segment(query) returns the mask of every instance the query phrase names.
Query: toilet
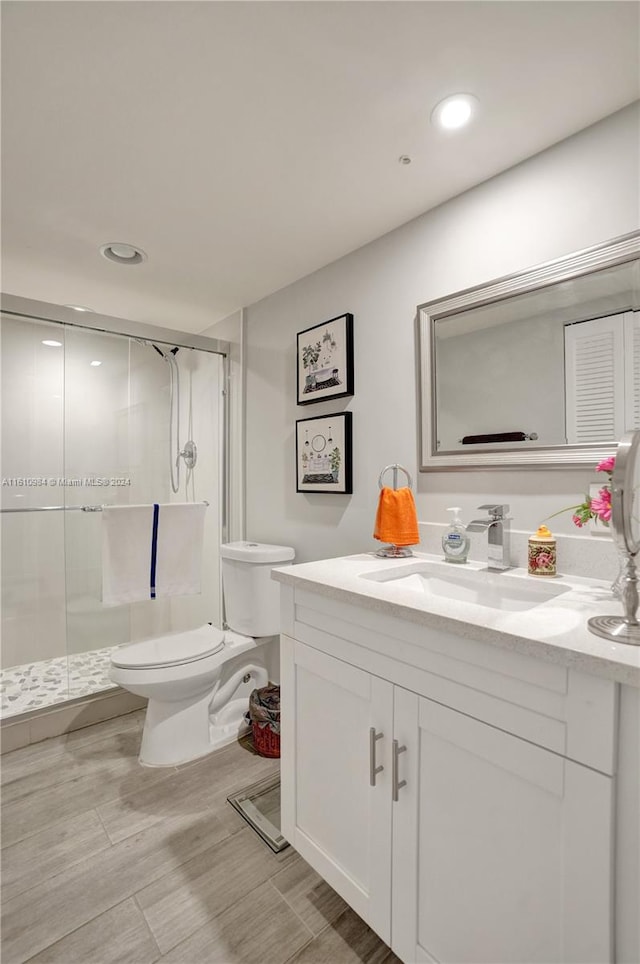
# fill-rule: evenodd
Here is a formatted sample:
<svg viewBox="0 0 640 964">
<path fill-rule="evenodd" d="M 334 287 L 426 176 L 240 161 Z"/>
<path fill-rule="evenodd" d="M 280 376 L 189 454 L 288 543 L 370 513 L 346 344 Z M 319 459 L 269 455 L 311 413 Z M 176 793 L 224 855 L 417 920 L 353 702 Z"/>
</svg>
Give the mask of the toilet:
<svg viewBox="0 0 640 964">
<path fill-rule="evenodd" d="M 145 766 L 173 766 L 193 760 L 236 740 L 248 727 L 244 719 L 251 691 L 274 681 L 280 623 L 278 584 L 270 578 L 274 566 L 290 565 L 295 555 L 293 548 L 249 542 L 223 544 L 220 548 L 226 630 L 207 624 L 197 629 L 170 634 L 121 647 L 111 655 L 110 680 L 131 692 L 147 698 L 148 702 L 139 759 Z"/>
</svg>

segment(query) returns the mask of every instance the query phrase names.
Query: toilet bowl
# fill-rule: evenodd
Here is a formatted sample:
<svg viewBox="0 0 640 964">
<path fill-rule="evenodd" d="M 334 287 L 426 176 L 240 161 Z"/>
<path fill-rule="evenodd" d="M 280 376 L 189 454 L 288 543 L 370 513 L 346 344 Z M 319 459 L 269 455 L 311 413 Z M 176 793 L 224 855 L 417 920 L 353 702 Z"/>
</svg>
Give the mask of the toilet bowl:
<svg viewBox="0 0 640 964">
<path fill-rule="evenodd" d="M 270 682 L 266 657 L 269 647 L 276 646 L 279 624 L 278 585 L 269 578 L 274 564 L 290 563 L 294 553 L 291 548 L 253 543 L 232 543 L 221 547 L 224 592 L 229 629 L 223 631 L 209 624 L 196 629 L 146 640 L 119 648 L 111 655 L 110 680 L 135 694 L 147 698 L 148 702 L 139 759 L 145 766 L 174 766 L 198 758 L 237 739 L 248 727 L 245 718 L 251 691 Z"/>
<path fill-rule="evenodd" d="M 124 647 L 113 654 L 110 671 L 112 681 L 133 693 L 149 699 L 140 752 L 140 763 L 149 766 L 173 766 L 201 756 L 236 739 L 248 727 L 243 720 L 251 690 L 266 685 L 269 676 L 257 640 L 207 625 L 199 629 L 149 640 Z"/>
</svg>

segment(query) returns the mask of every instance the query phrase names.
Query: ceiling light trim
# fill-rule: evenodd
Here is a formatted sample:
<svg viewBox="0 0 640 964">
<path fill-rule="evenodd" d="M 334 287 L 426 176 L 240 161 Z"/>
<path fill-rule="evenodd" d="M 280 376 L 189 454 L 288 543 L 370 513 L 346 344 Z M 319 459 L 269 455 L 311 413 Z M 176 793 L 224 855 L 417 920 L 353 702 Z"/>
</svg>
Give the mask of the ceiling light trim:
<svg viewBox="0 0 640 964">
<path fill-rule="evenodd" d="M 440 130 L 449 133 L 453 133 L 466 127 L 474 120 L 477 114 L 479 105 L 478 99 L 474 95 L 463 92 L 459 92 L 447 96 L 436 104 L 431 113 L 431 123 Z"/>
<path fill-rule="evenodd" d="M 99 249 L 102 256 L 108 260 L 121 265 L 136 265 L 146 261 L 148 257 L 144 250 L 128 242 L 113 241 L 101 245 Z M 125 252 L 131 252 L 131 254 L 125 254 Z"/>
</svg>

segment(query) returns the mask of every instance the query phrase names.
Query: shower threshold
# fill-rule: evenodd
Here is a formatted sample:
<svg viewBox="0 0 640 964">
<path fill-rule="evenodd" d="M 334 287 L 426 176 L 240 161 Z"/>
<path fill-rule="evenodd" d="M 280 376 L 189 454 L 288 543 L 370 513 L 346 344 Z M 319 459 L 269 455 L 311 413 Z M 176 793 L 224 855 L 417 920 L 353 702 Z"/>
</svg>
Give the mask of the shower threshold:
<svg viewBox="0 0 640 964">
<path fill-rule="evenodd" d="M 280 831 L 280 779 L 279 775 L 266 778 L 228 796 L 228 801 L 259 835 L 272 850 L 277 853 L 289 846 L 289 842 L 283 837 Z"/>
</svg>

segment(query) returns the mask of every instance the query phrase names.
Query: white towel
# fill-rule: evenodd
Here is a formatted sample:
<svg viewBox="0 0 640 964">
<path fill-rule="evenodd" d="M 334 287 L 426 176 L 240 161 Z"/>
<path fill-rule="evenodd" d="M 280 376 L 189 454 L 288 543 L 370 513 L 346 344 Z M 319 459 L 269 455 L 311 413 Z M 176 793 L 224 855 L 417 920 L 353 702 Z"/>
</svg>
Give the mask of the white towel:
<svg viewBox="0 0 640 964">
<path fill-rule="evenodd" d="M 102 605 L 120 605 L 175 594 L 195 594 L 201 592 L 201 563 L 206 503 L 171 503 L 158 506 L 154 557 L 154 505 L 126 506 L 109 506 L 103 508 L 102 587 Z"/>
<path fill-rule="evenodd" d="M 159 506 L 156 578 L 156 596 L 199 594 L 201 590 L 201 568 L 205 513 L 207 508 L 206 503 L 171 503 Z"/>
</svg>

